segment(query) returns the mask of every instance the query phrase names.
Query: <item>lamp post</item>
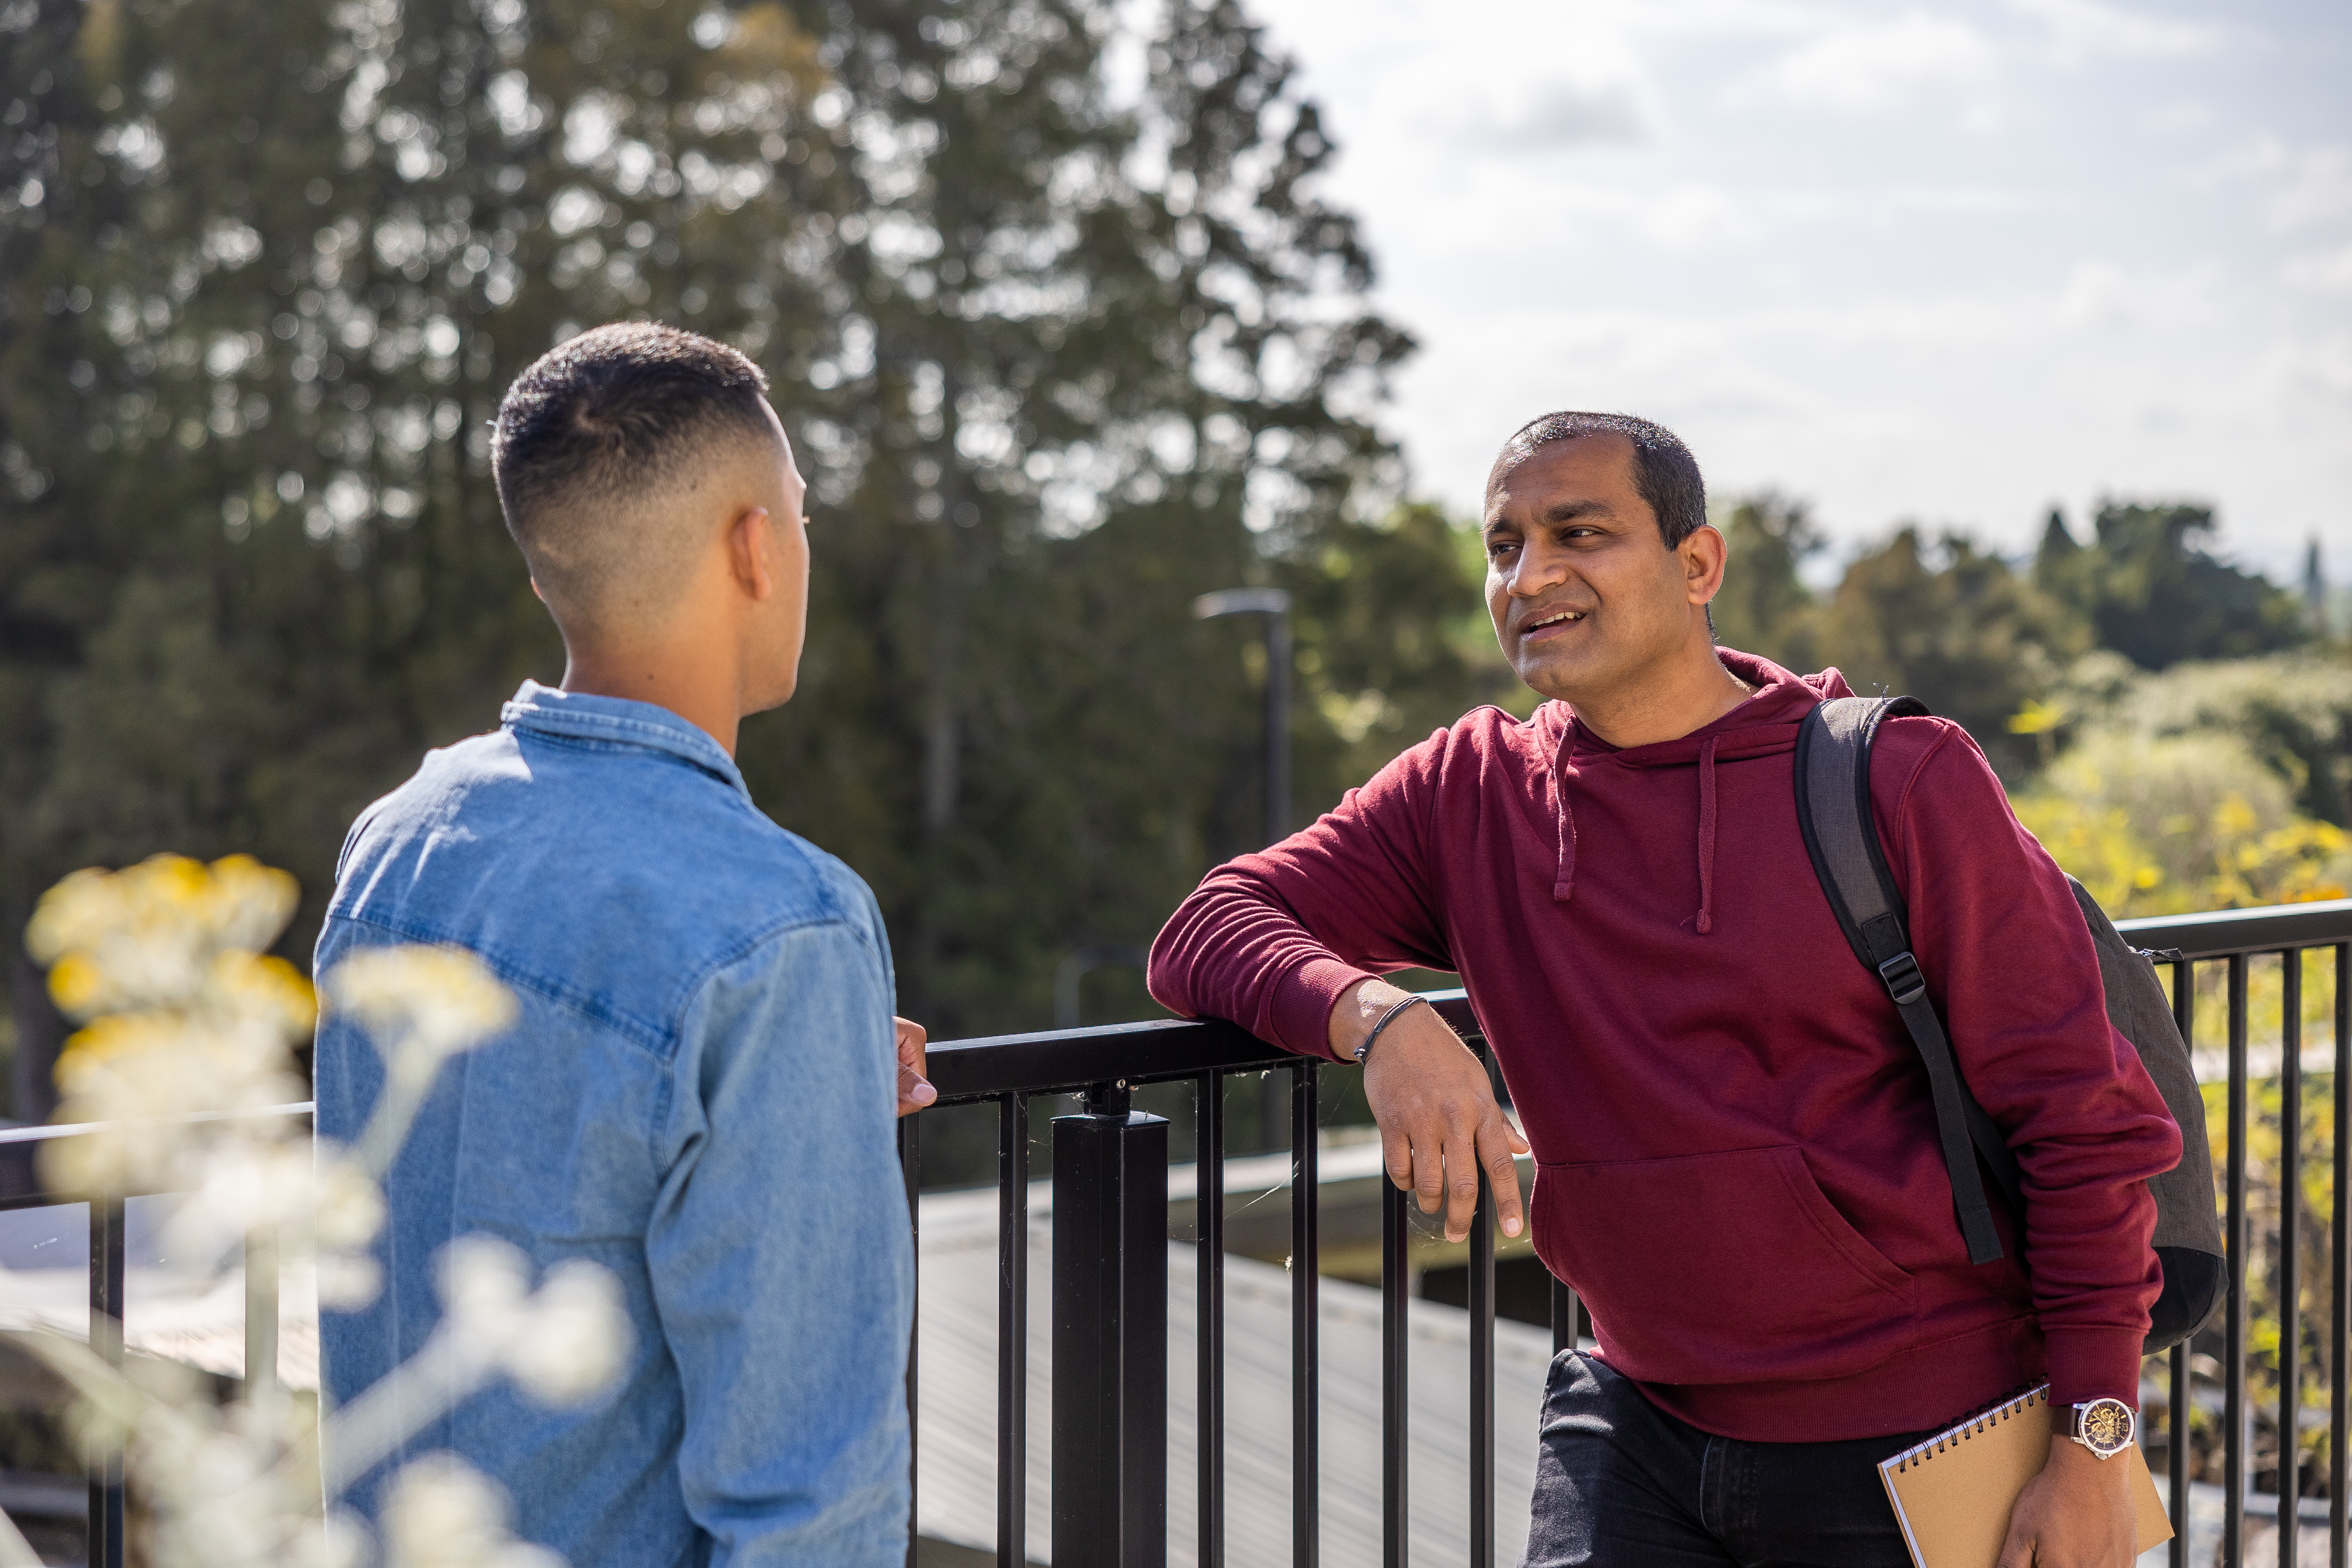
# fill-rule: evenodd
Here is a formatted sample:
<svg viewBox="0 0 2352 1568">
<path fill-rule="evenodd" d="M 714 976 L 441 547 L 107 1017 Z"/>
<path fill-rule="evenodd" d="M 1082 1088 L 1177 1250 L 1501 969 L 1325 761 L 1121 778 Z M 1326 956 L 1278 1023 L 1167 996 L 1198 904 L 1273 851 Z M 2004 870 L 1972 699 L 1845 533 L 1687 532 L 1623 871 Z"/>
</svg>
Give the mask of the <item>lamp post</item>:
<svg viewBox="0 0 2352 1568">
<path fill-rule="evenodd" d="M 1192 601 L 1194 617 L 1203 620 L 1240 615 L 1264 615 L 1266 669 L 1264 700 L 1264 739 L 1265 779 L 1265 835 L 1269 847 L 1287 837 L 1290 810 L 1290 756 L 1289 715 L 1293 656 L 1289 614 L 1292 597 L 1283 590 L 1240 588 L 1203 594 Z M 1260 1113 L 1262 1139 L 1268 1150 L 1282 1146 L 1287 1098 L 1282 1074 L 1267 1074 L 1262 1086 Z"/>
<path fill-rule="evenodd" d="M 1193 616 L 1202 620 L 1239 615 L 1262 615 L 1267 617 L 1265 633 L 1266 679 L 1264 697 L 1264 730 L 1265 780 L 1265 837 L 1268 846 L 1287 837 L 1290 808 L 1290 758 L 1289 715 L 1293 657 L 1289 613 L 1292 597 L 1283 590 L 1242 588 L 1204 594 L 1192 602 Z"/>
</svg>

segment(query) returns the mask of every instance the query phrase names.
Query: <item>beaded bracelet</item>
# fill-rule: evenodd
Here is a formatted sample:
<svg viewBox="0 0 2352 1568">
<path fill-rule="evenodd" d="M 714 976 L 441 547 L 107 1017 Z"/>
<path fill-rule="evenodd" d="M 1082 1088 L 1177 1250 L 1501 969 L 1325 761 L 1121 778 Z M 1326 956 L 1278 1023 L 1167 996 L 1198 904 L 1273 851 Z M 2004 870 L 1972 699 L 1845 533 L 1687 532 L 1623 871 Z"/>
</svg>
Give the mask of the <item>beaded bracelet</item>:
<svg viewBox="0 0 2352 1568">
<path fill-rule="evenodd" d="M 1426 1005 L 1426 998 L 1419 995 L 1409 995 L 1388 1007 L 1375 1022 L 1362 1042 L 1356 1047 L 1353 1060 L 1360 1065 L 1364 1061 L 1372 1045 L 1390 1023 L 1404 1011 L 1417 1005 Z"/>
</svg>

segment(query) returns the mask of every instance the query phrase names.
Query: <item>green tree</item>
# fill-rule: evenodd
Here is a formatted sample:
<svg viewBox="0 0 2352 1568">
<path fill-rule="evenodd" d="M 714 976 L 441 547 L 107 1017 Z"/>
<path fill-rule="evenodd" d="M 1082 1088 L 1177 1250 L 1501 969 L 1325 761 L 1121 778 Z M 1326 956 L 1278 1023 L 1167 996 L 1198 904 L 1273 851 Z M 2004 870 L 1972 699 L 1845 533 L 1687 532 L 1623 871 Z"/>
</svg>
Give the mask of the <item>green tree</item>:
<svg viewBox="0 0 2352 1568">
<path fill-rule="evenodd" d="M 1379 516 L 1396 460 L 1363 416 L 1410 342 L 1363 303 L 1372 268 L 1349 219 L 1315 194 L 1334 149 L 1290 69 L 1234 4 L 1177 0 L 1139 11 L 1090 0 L 706 5 L 688 0 L 369 0 L 333 8 L 240 0 L 40 0 L 0 8 L 0 914 L 16 930 L 33 893 L 78 864 L 246 848 L 298 872 L 308 901 L 289 944 L 308 943 L 347 823 L 431 746 L 487 727 L 520 677 L 556 678 L 561 650 L 499 521 L 483 437 L 503 386 L 551 342 L 598 320 L 647 315 L 725 337 L 761 360 L 814 485 L 813 642 L 800 698 L 744 731 L 742 763 L 763 807 L 853 861 L 876 884 L 900 949 L 903 1001 L 946 1032 L 1043 1021 L 1055 962 L 1072 944 L 1142 939 L 1212 858 L 1255 845 L 1256 696 L 1237 627 L 1192 622 L 1189 600 L 1208 588 L 1276 582 L 1299 595 L 1298 805 L 1319 810 L 1401 742 L 1485 689 L 1439 622 L 1381 608 L 1409 580 L 1448 606 L 1475 604 L 1431 518 Z M 16 1106 L 35 1112 L 53 1020 L 20 959 L 9 985 L 26 1046 Z M 1111 63 L 1131 43 L 1144 63 L 1139 92 Z"/>
<path fill-rule="evenodd" d="M 1916 528 L 1905 527 L 1888 543 L 1854 559 L 1822 616 L 1820 647 L 1824 662 L 1838 667 L 1856 691 L 1915 695 L 1937 714 L 1963 723 L 2006 776 L 2021 774 L 2035 760 L 2029 741 L 2008 731 L 2007 720 L 2044 691 L 2088 640 L 2080 623 L 1995 554 L 1979 549 L 1967 537 L 1948 532 L 1927 546 Z"/>
<path fill-rule="evenodd" d="M 2211 508 L 2183 504 L 2145 504 L 2105 501 L 2095 517 L 2095 542 L 2079 546 L 2054 511 L 2035 563 L 2036 586 L 2090 619 L 2099 645 L 2116 649 L 2147 669 L 2160 669 L 2181 660 L 2241 658 L 2295 646 L 2307 637 L 2294 597 L 2258 574 L 2245 572 L 2213 556 L 2207 548 L 2217 529 Z"/>
<path fill-rule="evenodd" d="M 1814 596 L 1801 578 L 1801 567 L 1826 545 L 1806 502 L 1767 490 L 1736 500 L 1718 520 L 1728 544 L 1728 563 L 1721 589 L 1710 607 L 1719 644 L 1759 655 L 1801 674 L 1812 668 L 1817 648 L 1819 612 Z"/>
</svg>

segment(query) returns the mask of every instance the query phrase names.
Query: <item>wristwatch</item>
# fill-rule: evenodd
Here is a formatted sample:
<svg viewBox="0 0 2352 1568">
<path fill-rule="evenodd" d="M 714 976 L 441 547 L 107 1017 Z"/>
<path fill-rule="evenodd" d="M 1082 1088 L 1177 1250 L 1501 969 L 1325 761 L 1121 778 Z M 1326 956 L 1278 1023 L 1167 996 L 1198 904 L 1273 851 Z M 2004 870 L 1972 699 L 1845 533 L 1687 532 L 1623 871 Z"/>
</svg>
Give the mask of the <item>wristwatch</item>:
<svg viewBox="0 0 2352 1568">
<path fill-rule="evenodd" d="M 2137 1415 L 2131 1407 L 2114 1398 L 2102 1398 L 2090 1402 L 2053 1408 L 2058 1434 L 2080 1444 L 2104 1461 L 2131 1447 L 2137 1436 Z"/>
</svg>

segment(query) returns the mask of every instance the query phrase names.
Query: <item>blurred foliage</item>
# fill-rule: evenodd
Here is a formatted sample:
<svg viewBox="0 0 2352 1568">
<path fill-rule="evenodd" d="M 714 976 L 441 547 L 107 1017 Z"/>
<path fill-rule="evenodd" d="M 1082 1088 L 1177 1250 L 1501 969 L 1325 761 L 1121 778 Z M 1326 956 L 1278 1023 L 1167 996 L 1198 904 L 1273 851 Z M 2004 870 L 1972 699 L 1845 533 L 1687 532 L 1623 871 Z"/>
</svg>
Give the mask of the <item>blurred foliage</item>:
<svg viewBox="0 0 2352 1568">
<path fill-rule="evenodd" d="M 2147 669 L 2162 669 L 2183 660 L 2242 658 L 2294 646 L 2309 636 L 2305 610 L 2288 591 L 2213 557 L 2205 547 L 2217 532 L 2212 509 L 2191 504 L 2146 505 L 2103 502 L 2094 519 L 2095 542 L 2079 545 L 2056 510 L 2049 516 L 2032 573 L 2037 586 L 2088 620 L 2098 645 L 2117 651 Z"/>
<path fill-rule="evenodd" d="M 611 318 L 650 316 L 724 337 L 761 361 L 814 485 L 812 648 L 796 701 L 744 730 L 741 763 L 762 806 L 854 863 L 877 887 L 899 950 L 903 1005 L 948 1034 L 1041 1022 L 1056 959 L 1075 944 L 1143 940 L 1209 863 L 1257 842 L 1259 654 L 1247 624 L 1193 622 L 1192 595 L 1244 583 L 1287 586 L 1298 599 L 1297 809 L 1310 811 L 1495 684 L 1461 621 L 1476 596 L 1440 518 L 1384 511 L 1396 461 L 1365 419 L 1410 342 L 1364 304 L 1372 268 L 1349 219 L 1314 194 L 1333 148 L 1289 68 L 1229 0 L 981 0 L 949 12 L 897 0 L 707 5 L 697 0 L 29 0 L 0 9 L 0 927 L 19 928 L 35 892 L 78 865 L 130 862 L 165 842 L 207 857 L 243 848 L 298 872 L 308 900 L 290 942 L 314 930 L 345 826 L 431 746 L 487 727 L 521 677 L 557 678 L 562 650 L 500 524 L 486 467 L 486 426 L 511 375 L 571 331 Z M 56 1043 L 16 956 L 17 1033 Z M 18 1112 L 38 1113 L 39 1076 L 18 1072 Z"/>
<path fill-rule="evenodd" d="M 2051 760 L 2015 796 L 2021 820 L 2118 917 L 2347 896 L 2352 889 L 2352 838 L 2347 835 L 2347 782 L 2352 778 L 2352 675 L 2341 652 L 2317 650 L 2248 660 L 2180 664 L 2160 673 L 2141 672 L 2112 652 L 2087 656 L 2011 722 L 2042 744 Z"/>
<path fill-rule="evenodd" d="M 1916 696 L 1936 713 L 1964 724 L 2003 773 L 2015 773 L 2030 763 L 2030 751 L 2005 731 L 2007 717 L 2047 687 L 2066 660 L 2090 645 L 2084 628 L 2003 561 L 1961 535 L 1944 533 L 1931 544 L 1907 526 L 1883 546 L 1856 557 L 1818 616 L 1820 662 L 1839 668 L 1856 692 L 1882 691 Z"/>
<path fill-rule="evenodd" d="M 1719 510 L 1715 521 L 1726 537 L 1730 563 L 1718 594 L 1709 607 L 1719 643 L 1766 658 L 1786 668 L 1802 672 L 1817 668 L 1815 650 L 1821 635 L 1814 596 L 1800 576 L 1804 563 L 1825 549 L 1827 541 L 1813 522 L 1808 504 L 1767 489 L 1740 499 Z"/>
<path fill-rule="evenodd" d="M 761 359 L 811 479 L 816 580 L 801 696 L 743 730 L 741 763 L 762 806 L 855 864 L 876 886 L 898 948 L 903 1005 L 948 1035 L 1043 1022 L 1058 959 L 1076 946 L 1140 942 L 1207 866 L 1258 842 L 1264 653 L 1252 623 L 1192 619 L 1194 595 L 1244 584 L 1286 587 L 1297 605 L 1296 816 L 1300 819 L 1475 700 L 1533 707 L 1500 662 L 1478 605 L 1476 542 L 1430 509 L 1395 506 L 1399 464 L 1368 420 L 1411 342 L 1367 305 L 1372 266 L 1350 219 L 1316 194 L 1334 150 L 1314 105 L 1234 0 L 976 0 L 950 13 L 906 0 L 18 0 L 0 17 L 0 919 L 11 930 L 63 872 L 176 846 L 206 858 L 245 849 L 299 874 L 307 897 L 289 944 L 314 930 L 346 824 L 432 746 L 488 727 L 520 678 L 555 679 L 562 651 L 500 524 L 486 469 L 486 426 L 510 376 L 579 326 L 647 315 L 725 337 Z M 1724 510 L 1735 563 L 1715 614 L 1725 643 L 1920 698 L 1969 726 L 2014 787 L 2077 801 L 2048 830 L 2155 898 L 2234 872 L 2253 898 L 2329 854 L 2304 823 L 2347 819 L 2341 655 L 2288 654 L 2244 669 L 2179 662 L 2289 646 L 2306 635 L 2298 601 L 2211 557 L 2210 511 L 2110 503 L 2082 546 L 2059 524 L 2030 573 L 1959 535 L 1906 528 L 1853 560 L 1832 592 L 1806 586 L 1823 542 L 1802 502 L 1768 493 Z M 2158 788 L 2113 781 L 2179 754 L 2166 738 L 2225 733 L 2287 791 L 2240 789 L 2265 859 L 2168 843 Z M 22 953 L 10 953 L 16 1112 L 40 1114 L 59 1031 Z M 1146 1012 L 1139 976 L 1106 971 L 1089 987 L 1095 1015 Z"/>
</svg>

